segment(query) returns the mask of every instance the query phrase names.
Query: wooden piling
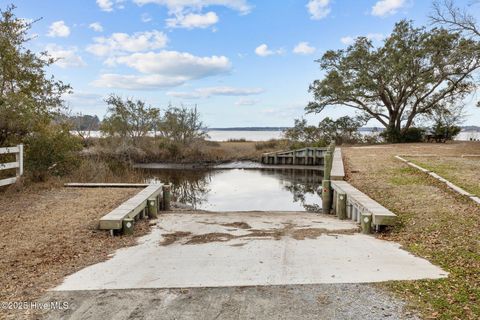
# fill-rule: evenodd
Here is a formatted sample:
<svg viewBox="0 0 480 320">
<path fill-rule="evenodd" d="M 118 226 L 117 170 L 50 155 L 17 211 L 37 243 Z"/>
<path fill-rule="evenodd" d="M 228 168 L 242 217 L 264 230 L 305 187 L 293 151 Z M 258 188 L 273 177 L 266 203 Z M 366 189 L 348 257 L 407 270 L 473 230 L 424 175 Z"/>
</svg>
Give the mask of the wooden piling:
<svg viewBox="0 0 480 320">
<path fill-rule="evenodd" d="M 322 212 L 325 214 L 330 214 L 331 207 L 332 203 L 331 199 L 332 195 L 330 180 L 323 180 L 322 183 Z"/>
<path fill-rule="evenodd" d="M 346 202 L 347 197 L 346 193 L 338 191 L 337 190 L 336 207 L 336 214 L 339 219 L 343 220 L 347 218 L 347 200 Z"/>
<path fill-rule="evenodd" d="M 122 233 L 125 235 L 129 235 L 133 234 L 134 223 L 134 219 L 127 218 L 122 221 Z"/>
<path fill-rule="evenodd" d="M 154 219 L 158 218 L 158 207 L 157 203 L 158 203 L 156 198 L 152 198 L 154 199 L 148 199 L 148 214 L 149 218 Z"/>
<path fill-rule="evenodd" d="M 163 210 L 168 211 L 170 210 L 171 194 L 171 185 L 165 185 L 162 187 L 163 193 Z"/>
<path fill-rule="evenodd" d="M 370 213 L 364 213 L 362 214 L 361 215 L 361 225 L 362 233 L 367 234 L 373 233 L 372 232 L 372 214 Z"/>
<path fill-rule="evenodd" d="M 331 161 L 330 161 L 332 154 L 328 152 L 326 152 L 324 158 L 324 179 L 326 180 L 330 180 L 331 168 Z"/>
</svg>

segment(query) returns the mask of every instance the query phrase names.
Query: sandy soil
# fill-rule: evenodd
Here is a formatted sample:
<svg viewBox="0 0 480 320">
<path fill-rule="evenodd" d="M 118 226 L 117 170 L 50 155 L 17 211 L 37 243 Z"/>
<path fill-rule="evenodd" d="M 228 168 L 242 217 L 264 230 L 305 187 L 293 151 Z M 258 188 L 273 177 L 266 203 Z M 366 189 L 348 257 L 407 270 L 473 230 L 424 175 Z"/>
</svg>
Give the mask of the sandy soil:
<svg viewBox="0 0 480 320">
<path fill-rule="evenodd" d="M 414 144 L 343 148 L 348 177 L 352 184 L 394 212 L 399 216 L 399 223 L 389 232 L 383 235 L 383 238 L 399 242 L 408 250 L 431 261 L 450 273 L 449 279 L 437 281 L 419 281 L 391 283 L 389 287 L 402 296 L 408 298 L 411 303 L 421 310 L 425 318 L 439 319 L 480 319 L 480 232 L 480 207 L 470 200 L 457 194 L 438 181 L 419 171 L 409 167 L 393 157 L 398 154 L 413 156 L 432 154 L 440 158 L 451 157 L 458 157 L 464 154 L 480 154 L 480 142 L 457 143 L 444 144 Z M 458 175 L 464 174 L 466 168 L 462 166 L 454 168 Z M 480 169 L 477 164 L 477 174 Z"/>
<path fill-rule="evenodd" d="M 37 185 L 37 189 L 29 189 L 18 192 L 8 192 L 1 195 L 0 200 L 0 247 L 1 251 L 0 268 L 1 272 L 0 283 L 0 301 L 36 301 L 45 290 L 59 284 L 64 277 L 94 263 L 104 260 L 118 248 L 134 244 L 137 236 L 145 234 L 148 229 L 148 222 L 139 222 L 135 229 L 135 236 L 110 237 L 108 233 L 96 229 L 98 219 L 115 207 L 139 191 L 139 189 L 89 189 L 67 188 L 39 189 Z M 0 316 L 15 319 L 28 316 L 23 312 L 1 310 Z"/>
</svg>

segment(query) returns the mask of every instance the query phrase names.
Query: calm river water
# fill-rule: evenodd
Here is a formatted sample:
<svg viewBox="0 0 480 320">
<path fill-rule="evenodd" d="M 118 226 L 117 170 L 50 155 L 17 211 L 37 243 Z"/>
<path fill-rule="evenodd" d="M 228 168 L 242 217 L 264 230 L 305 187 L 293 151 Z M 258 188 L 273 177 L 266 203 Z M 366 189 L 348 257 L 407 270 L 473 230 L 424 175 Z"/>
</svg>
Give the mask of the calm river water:
<svg viewBox="0 0 480 320">
<path fill-rule="evenodd" d="M 250 211 L 254 210 L 273 211 L 311 211 L 318 210 L 321 206 L 321 197 L 315 192 L 321 184 L 321 172 L 313 170 L 271 169 L 256 170 L 246 169 L 212 170 L 206 171 L 161 169 L 159 170 L 147 170 L 146 174 L 148 178 L 158 180 L 164 183 L 173 183 L 173 200 L 189 205 L 196 209 L 215 211 Z"/>
</svg>

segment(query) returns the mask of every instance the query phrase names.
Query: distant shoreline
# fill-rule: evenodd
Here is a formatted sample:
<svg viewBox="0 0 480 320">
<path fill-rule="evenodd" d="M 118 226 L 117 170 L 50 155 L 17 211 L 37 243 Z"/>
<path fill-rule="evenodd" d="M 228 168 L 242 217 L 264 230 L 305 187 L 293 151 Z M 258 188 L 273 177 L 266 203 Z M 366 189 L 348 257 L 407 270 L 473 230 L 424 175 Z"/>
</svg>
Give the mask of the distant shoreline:
<svg viewBox="0 0 480 320">
<path fill-rule="evenodd" d="M 207 131 L 283 131 L 292 127 L 225 127 L 223 128 L 206 128 Z M 362 127 L 357 131 L 364 132 L 371 132 L 373 131 L 380 132 L 384 130 L 384 128 L 378 127 Z M 480 126 L 460 126 L 461 130 L 466 132 L 475 131 L 477 132 L 480 131 Z"/>
</svg>

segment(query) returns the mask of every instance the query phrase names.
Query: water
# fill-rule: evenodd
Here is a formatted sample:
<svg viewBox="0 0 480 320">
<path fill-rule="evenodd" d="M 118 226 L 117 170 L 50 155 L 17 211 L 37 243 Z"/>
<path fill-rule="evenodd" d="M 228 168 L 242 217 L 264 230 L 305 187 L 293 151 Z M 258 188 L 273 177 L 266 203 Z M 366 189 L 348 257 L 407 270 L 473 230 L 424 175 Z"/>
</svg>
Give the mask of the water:
<svg viewBox="0 0 480 320">
<path fill-rule="evenodd" d="M 212 130 L 208 132 L 209 140 L 216 141 L 227 141 L 232 139 L 236 140 L 240 139 L 244 139 L 250 141 L 266 141 L 272 139 L 281 139 L 283 134 L 282 131 L 240 131 L 242 130 L 234 131 Z M 480 132 L 476 131 L 463 131 L 454 139 L 459 141 L 480 140 Z M 92 137 L 101 137 L 101 131 L 93 131 L 88 134 Z M 368 131 L 362 131 L 360 134 L 367 135 L 372 133 Z"/>
<path fill-rule="evenodd" d="M 208 131 L 209 140 L 216 141 L 227 141 L 233 139 L 244 139 L 248 141 L 267 141 L 271 139 L 283 139 L 283 132 L 281 131 L 231 131 L 211 130 L 213 131 Z"/>
<path fill-rule="evenodd" d="M 321 197 L 315 192 L 321 184 L 321 171 L 311 170 L 274 169 L 264 170 L 240 169 L 202 171 L 188 170 L 150 170 L 145 172 L 148 178 L 158 180 L 164 183 L 172 183 L 172 195 L 174 200 L 200 210 L 219 211 L 252 211 L 256 210 L 269 211 L 314 211 L 321 208 Z"/>
</svg>

